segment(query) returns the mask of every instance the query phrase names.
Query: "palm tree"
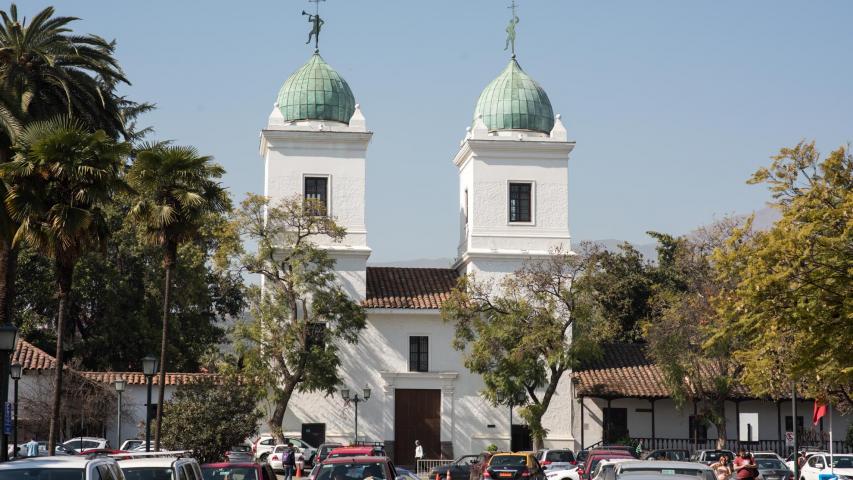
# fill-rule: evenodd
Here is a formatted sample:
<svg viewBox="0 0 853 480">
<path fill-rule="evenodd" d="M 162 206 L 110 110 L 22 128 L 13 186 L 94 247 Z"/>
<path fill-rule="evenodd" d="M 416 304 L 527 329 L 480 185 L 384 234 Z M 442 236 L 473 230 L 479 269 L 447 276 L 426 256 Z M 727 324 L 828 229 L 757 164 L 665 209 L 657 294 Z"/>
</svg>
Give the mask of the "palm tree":
<svg viewBox="0 0 853 480">
<path fill-rule="evenodd" d="M 27 21 L 19 17 L 16 5 L 12 3 L 8 12 L 0 10 L 0 115 L 0 163 L 12 160 L 12 148 L 23 127 L 34 121 L 47 120 L 61 114 L 69 115 L 82 121 L 92 129 L 102 129 L 111 137 L 126 136 L 124 99 L 117 97 L 114 91 L 116 85 L 128 82 L 114 56 L 115 44 L 95 35 L 74 35 L 68 26 L 77 19 L 73 17 L 55 17 L 53 7 L 45 8 Z M 18 226 L 5 209 L 0 208 L 0 323 L 11 322 L 16 269 L 17 251 L 11 243 Z M 0 197 L 6 197 L 6 185 L 0 185 Z"/>
<path fill-rule="evenodd" d="M 24 241 L 53 261 L 59 305 L 56 329 L 56 363 L 53 405 L 48 442 L 49 455 L 54 455 L 58 432 L 62 385 L 63 341 L 70 302 L 70 296 L 75 265 L 80 255 L 87 249 L 104 242 L 108 233 L 103 208 L 118 191 L 127 190 L 120 176 L 129 148 L 129 144 L 117 142 L 102 130 L 91 132 L 79 121 L 64 116 L 48 121 L 32 123 L 21 132 L 16 143 L 16 154 L 11 161 L 0 165 L 0 179 L 8 185 L 4 201 L 11 218 L 19 225 L 13 238 L 13 246 Z"/>
<path fill-rule="evenodd" d="M 181 243 L 196 239 L 200 228 L 211 214 L 228 211 L 231 207 L 228 193 L 217 180 L 224 174 L 224 169 L 213 162 L 211 156 L 201 156 L 194 147 L 171 145 L 167 143 L 147 144 L 139 150 L 127 176 L 128 182 L 137 194 L 129 216 L 142 225 L 149 240 L 163 249 L 164 281 L 158 403 L 154 448 L 159 451 L 167 362 L 168 325 L 173 272 L 178 259 L 178 248 Z"/>
</svg>

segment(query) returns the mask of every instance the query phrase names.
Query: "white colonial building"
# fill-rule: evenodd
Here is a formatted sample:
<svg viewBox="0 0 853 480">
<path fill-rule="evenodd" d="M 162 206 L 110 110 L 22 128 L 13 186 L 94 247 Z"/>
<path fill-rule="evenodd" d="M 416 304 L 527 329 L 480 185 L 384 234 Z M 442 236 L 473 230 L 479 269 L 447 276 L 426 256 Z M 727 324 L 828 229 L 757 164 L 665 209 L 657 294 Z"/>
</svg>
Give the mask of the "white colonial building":
<svg viewBox="0 0 853 480">
<path fill-rule="evenodd" d="M 348 293 L 368 310 L 368 323 L 357 344 L 343 346 L 342 379 L 353 392 L 370 389 L 370 399 L 358 405 L 358 440 L 382 442 L 398 464 L 412 465 L 415 439 L 424 445 L 426 458 L 447 458 L 481 451 L 492 443 L 503 449 L 528 447 L 527 430 L 507 407 L 494 408 L 479 395 L 484 382 L 464 367 L 461 353 L 451 347 L 455 327 L 440 320 L 439 309 L 460 275 L 474 273 L 480 278 L 497 279 L 516 270 L 525 260 L 544 256 L 554 249 L 571 250 L 568 217 L 569 156 L 574 146 L 543 89 L 523 71 L 514 56 L 504 70 L 485 88 L 477 101 L 472 123 L 452 160 L 459 172 L 459 243 L 457 259 L 452 268 L 400 268 L 367 266 L 370 254 L 365 206 L 367 152 L 373 135 L 346 81 L 316 53 L 284 83 L 265 128 L 261 132 L 260 153 L 265 163 L 265 193 L 274 200 L 299 195 L 320 200 L 349 234 L 342 243 L 322 242 L 337 262 L 339 276 Z M 696 416 L 702 405 L 677 408 L 667 395 L 659 369 L 646 360 L 643 345 L 613 346 L 607 349 L 604 358 L 564 377 L 544 422 L 548 432 L 546 446 L 577 449 L 620 438 L 643 439 L 645 447 L 664 446 L 689 449 L 709 446 L 715 435 Z M 316 444 L 326 441 L 349 443 L 356 437 L 355 406 L 337 395 L 297 394 L 290 402 L 283 426 L 286 433 Z M 794 423 L 785 404 L 743 397 L 731 399 L 729 438 L 735 440 L 746 431 L 754 433 L 751 439 L 766 441 L 758 447 L 784 451 L 784 435 Z M 807 428 L 811 402 L 801 402 L 796 425 Z M 849 419 L 836 418 L 836 440 L 842 439 Z"/>
</svg>

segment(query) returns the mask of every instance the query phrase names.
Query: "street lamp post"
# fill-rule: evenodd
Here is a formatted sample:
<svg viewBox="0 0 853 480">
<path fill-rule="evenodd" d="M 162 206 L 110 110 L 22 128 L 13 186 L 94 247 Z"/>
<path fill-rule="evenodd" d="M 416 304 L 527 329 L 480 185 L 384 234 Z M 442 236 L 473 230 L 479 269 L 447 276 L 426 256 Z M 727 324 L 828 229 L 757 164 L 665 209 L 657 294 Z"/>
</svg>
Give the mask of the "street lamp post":
<svg viewBox="0 0 853 480">
<path fill-rule="evenodd" d="M 7 418 L 8 393 L 10 370 L 10 357 L 16 346 L 16 342 L 17 328 L 10 323 L 0 325 L 0 397 L 2 397 L 3 404 L 2 413 L 0 413 L 0 425 L 3 429 L 2 435 L 0 435 L 0 458 L 3 462 L 8 461 L 8 436 L 6 426 L 7 422 L 11 422 L 11 418 Z"/>
<path fill-rule="evenodd" d="M 349 389 L 341 389 L 340 393 L 346 404 L 353 403 L 355 412 L 355 434 L 354 443 L 358 443 L 358 404 L 369 400 L 372 391 L 366 387 L 362 390 L 362 397 L 359 397 L 358 392 L 351 396 Z"/>
<path fill-rule="evenodd" d="M 14 403 L 13 426 L 13 456 L 18 457 L 18 383 L 22 375 L 22 365 L 19 363 L 15 363 L 10 366 L 10 371 L 11 377 L 14 381 L 14 391 L 13 395 Z"/>
<path fill-rule="evenodd" d="M 145 451 L 150 452 L 151 430 L 151 405 L 152 385 L 153 377 L 157 371 L 158 363 L 157 358 L 152 355 L 148 355 L 142 359 L 143 373 L 146 377 L 147 389 L 146 418 L 146 438 L 145 436 L 146 446 Z"/>
<path fill-rule="evenodd" d="M 114 383 L 115 389 L 118 394 L 117 411 L 117 429 L 116 448 L 120 448 L 121 444 L 121 435 L 122 421 L 121 417 L 122 411 L 122 395 L 126 387 L 127 382 L 123 379 L 117 379 Z"/>
</svg>

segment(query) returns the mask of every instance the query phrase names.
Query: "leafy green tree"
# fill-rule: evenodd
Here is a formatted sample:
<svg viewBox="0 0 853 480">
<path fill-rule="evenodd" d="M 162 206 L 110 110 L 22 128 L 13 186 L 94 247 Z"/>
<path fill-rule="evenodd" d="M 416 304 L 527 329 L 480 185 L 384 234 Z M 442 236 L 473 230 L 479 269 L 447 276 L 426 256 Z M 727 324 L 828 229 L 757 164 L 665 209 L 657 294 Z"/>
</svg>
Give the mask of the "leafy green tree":
<svg viewBox="0 0 853 480">
<path fill-rule="evenodd" d="M 464 352 L 465 367 L 482 376 L 485 384 L 484 397 L 494 405 L 516 406 L 520 397 L 525 399 L 519 412 L 530 427 L 535 449 L 541 448 L 547 432 L 541 421 L 550 406 L 564 373 L 573 367 L 582 356 L 599 354 L 600 344 L 614 337 L 617 327 L 603 316 L 601 306 L 595 299 L 583 275 L 592 268 L 589 252 L 578 255 L 556 250 L 546 259 L 526 262 L 522 268 L 497 283 L 481 281 L 473 276 L 462 277 L 441 310 L 442 319 L 455 324 L 454 348 Z"/>
<path fill-rule="evenodd" d="M 125 185 L 119 176 L 124 159 L 129 152 L 129 144 L 114 142 L 104 131 L 88 132 L 81 123 L 63 117 L 50 121 L 32 123 L 19 136 L 14 159 L 0 166 L 0 177 L 9 187 L 4 201 L 12 218 L 19 223 L 13 242 L 25 242 L 53 261 L 56 278 L 56 290 L 58 301 L 55 382 L 55 388 L 48 447 L 53 456 L 58 433 L 63 371 L 63 343 L 75 264 L 89 247 L 102 245 L 108 234 L 103 208 Z"/>
<path fill-rule="evenodd" d="M 274 407 L 267 424 L 279 441 L 283 441 L 282 422 L 293 391 L 333 393 L 339 384 L 340 346 L 342 342 L 355 343 L 366 322 L 365 310 L 343 290 L 334 271 L 335 262 L 323 248 L 317 246 L 314 241 L 323 237 L 338 241 L 345 237 L 346 231 L 330 217 L 322 215 L 323 206 L 316 201 L 304 200 L 298 196 L 273 203 L 266 197 L 250 195 L 241 205 L 235 219 L 241 233 L 258 245 L 257 253 L 244 256 L 243 265 L 248 272 L 260 274 L 263 280 L 263 288 L 255 287 L 250 290 L 251 319 L 238 324 L 235 333 L 236 350 L 242 361 L 244 375 L 263 386 Z"/>
<path fill-rule="evenodd" d="M 119 194 L 104 211 L 111 234 L 104 251 L 92 250 L 82 255 L 76 267 L 68 323 L 69 330 L 74 330 L 73 342 L 66 341 L 65 354 L 85 370 L 114 371 L 139 371 L 141 358 L 159 348 L 162 325 L 162 249 L 146 240 L 143 227 L 127 218 L 132 196 Z M 213 368 L 207 357 L 224 339 L 223 321 L 241 314 L 244 307 L 243 279 L 227 263 L 233 244 L 240 239 L 231 231 L 225 214 L 210 216 L 196 241 L 181 244 L 174 276 L 181 279 L 179 294 L 174 295 L 167 356 L 173 371 L 198 371 L 201 367 Z M 23 244 L 20 251 L 14 321 L 21 329 L 22 337 L 48 351 L 53 350 L 55 339 L 53 326 L 56 315 L 56 303 L 53 292 L 54 276 L 50 261 L 28 246 Z"/>
<path fill-rule="evenodd" d="M 135 115 L 151 107 L 147 105 L 138 105 L 116 96 L 114 89 L 119 83 L 128 83 L 114 56 L 115 44 L 95 35 L 79 35 L 71 32 L 70 25 L 77 19 L 73 17 L 56 17 L 53 7 L 47 7 L 33 16 L 28 23 L 18 16 L 17 6 L 13 2 L 8 11 L 0 11 L 0 145 L 0 163 L 12 160 L 14 143 L 24 127 L 33 121 L 44 121 L 61 114 L 72 116 L 94 129 L 101 129 L 114 138 L 127 133 L 124 128 L 125 114 Z M 14 302 L 17 252 L 12 239 L 19 226 L 7 210 L 0 208 L 0 324 L 10 321 Z M 0 197 L 6 197 L 6 185 L 0 184 Z"/>
<path fill-rule="evenodd" d="M 222 376 L 201 380 L 178 387 L 172 399 L 167 403 L 163 419 L 162 442 L 170 448 L 191 450 L 194 457 L 201 463 L 220 461 L 231 446 L 241 444 L 248 438 L 257 434 L 257 426 L 262 414 L 257 408 L 259 397 L 257 389 L 234 376 Z"/>
<path fill-rule="evenodd" d="M 759 169 L 748 183 L 768 185 L 781 216 L 768 231 L 754 232 L 749 224 L 734 232 L 728 244 L 716 253 L 722 275 L 740 277 L 741 281 L 724 292 L 726 301 L 719 306 L 727 320 L 725 328 L 736 332 L 742 340 L 735 345 L 735 357 L 747 367 L 743 381 L 756 395 L 778 395 L 780 387 L 786 393 L 795 381 L 806 395 L 815 398 L 830 396 L 843 411 L 853 409 L 853 315 L 853 159 L 848 147 L 840 147 L 822 160 L 813 142 L 800 142 L 794 147 L 781 149 L 768 167 Z"/>
<path fill-rule="evenodd" d="M 158 404 L 163 405 L 167 365 L 168 325 L 172 304 L 171 297 L 174 270 L 180 244 L 198 239 L 201 230 L 211 214 L 218 214 L 230 210 L 230 198 L 218 180 L 224 173 L 224 169 L 212 161 L 212 157 L 200 155 L 194 147 L 176 146 L 165 143 L 147 144 L 136 153 L 136 157 L 127 175 L 128 182 L 137 194 L 129 213 L 131 217 L 141 224 L 149 241 L 163 249 L 163 269 L 164 273 Z M 163 409 L 158 409 L 154 447 L 159 451 Z"/>
<path fill-rule="evenodd" d="M 720 276 L 711 256 L 715 249 L 720 247 L 737 225 L 736 219 L 727 218 L 684 237 L 674 237 L 665 234 L 651 233 L 658 241 L 659 262 L 651 305 L 653 312 L 644 322 L 643 329 L 650 356 L 661 369 L 668 389 L 678 407 L 682 407 L 688 402 L 696 402 L 701 408 L 701 417 L 716 427 L 718 448 L 724 448 L 727 440 L 725 402 L 734 392 L 743 366 L 732 356 L 732 350 L 738 339 L 724 329 L 725 318 L 717 312 L 716 303 L 722 289 L 736 282 L 732 277 Z"/>
</svg>

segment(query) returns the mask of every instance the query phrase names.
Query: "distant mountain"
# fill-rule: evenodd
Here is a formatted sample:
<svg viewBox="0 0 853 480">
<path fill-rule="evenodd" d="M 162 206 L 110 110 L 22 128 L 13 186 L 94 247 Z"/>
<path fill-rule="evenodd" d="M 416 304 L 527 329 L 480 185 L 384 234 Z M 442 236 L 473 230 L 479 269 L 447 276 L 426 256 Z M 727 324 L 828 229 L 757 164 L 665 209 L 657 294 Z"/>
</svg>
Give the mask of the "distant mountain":
<svg viewBox="0 0 853 480">
<path fill-rule="evenodd" d="M 454 260 L 451 258 L 424 258 L 422 259 L 415 259 L 396 261 L 369 263 L 370 266 L 418 268 L 450 268 Z M 766 230 L 770 228 L 774 222 L 780 218 L 779 212 L 772 208 L 766 207 L 753 212 L 755 217 L 753 226 L 757 230 Z M 650 242 L 651 243 L 632 244 L 644 257 L 654 262 L 657 256 L 656 247 L 656 243 Z M 600 245 L 608 250 L 615 251 L 618 249 L 618 245 L 624 242 L 623 240 L 613 239 L 604 239 L 602 240 L 591 240 L 591 242 Z M 572 245 L 576 248 L 584 240 L 573 240 Z M 746 220 L 749 214 L 737 216 Z"/>
</svg>

